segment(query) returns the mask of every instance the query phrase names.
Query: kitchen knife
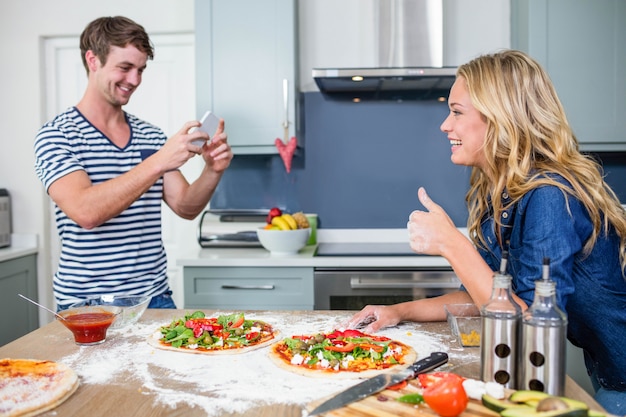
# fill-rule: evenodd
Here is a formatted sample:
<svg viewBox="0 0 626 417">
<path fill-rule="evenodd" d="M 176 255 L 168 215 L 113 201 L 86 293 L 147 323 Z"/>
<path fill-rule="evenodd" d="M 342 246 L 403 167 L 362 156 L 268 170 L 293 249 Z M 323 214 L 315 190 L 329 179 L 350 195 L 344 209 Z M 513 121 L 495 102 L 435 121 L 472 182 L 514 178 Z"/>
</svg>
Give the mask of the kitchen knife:
<svg viewBox="0 0 626 417">
<path fill-rule="evenodd" d="M 448 362 L 448 355 L 444 352 L 433 352 L 430 356 L 417 361 L 407 368 L 401 371 L 394 373 L 383 373 L 364 381 L 337 394 L 333 397 L 319 405 L 307 415 L 314 416 L 340 408 L 378 392 L 390 386 L 394 385 L 411 378 L 415 378 L 418 374 L 428 372 Z"/>
</svg>

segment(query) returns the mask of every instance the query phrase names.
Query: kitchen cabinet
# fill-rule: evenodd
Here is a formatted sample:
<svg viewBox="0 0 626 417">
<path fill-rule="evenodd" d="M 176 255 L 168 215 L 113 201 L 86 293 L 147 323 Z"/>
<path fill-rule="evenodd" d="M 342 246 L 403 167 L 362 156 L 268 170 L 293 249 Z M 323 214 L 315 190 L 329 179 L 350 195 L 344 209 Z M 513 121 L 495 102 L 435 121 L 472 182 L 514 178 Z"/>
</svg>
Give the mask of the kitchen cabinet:
<svg viewBox="0 0 626 417">
<path fill-rule="evenodd" d="M 230 144 L 235 154 L 276 154 L 275 138 L 280 138 L 284 141 L 283 123 L 288 119 L 288 138 L 295 136 L 296 70 L 296 46 L 297 8 L 294 0 L 262 0 L 254 1 L 232 0 L 196 0 L 195 6 L 197 114 L 199 118 L 208 109 L 225 120 Z M 286 80 L 287 98 L 285 103 L 285 81 Z"/>
<path fill-rule="evenodd" d="M 212 308 L 234 310 L 313 310 L 314 298 L 313 283 L 313 267 L 183 267 L 184 283 L 185 308 L 195 308 L 199 309 Z"/>
<path fill-rule="evenodd" d="M 38 308 L 19 297 L 18 293 L 34 300 L 37 300 L 37 288 L 36 255 L 28 255 L 0 262 L 0 317 L 4 317 L 0 322 L 0 345 L 3 345 L 28 333 L 38 328 L 39 324 L 38 313 Z"/>
<path fill-rule="evenodd" d="M 569 120 L 583 151 L 626 151 L 626 79 L 626 55 L 623 48 L 626 43 L 626 3 L 622 0 L 601 0 L 597 1 L 583 0 L 512 0 L 511 9 L 512 47 L 528 52 L 546 68 L 555 85 Z"/>
</svg>

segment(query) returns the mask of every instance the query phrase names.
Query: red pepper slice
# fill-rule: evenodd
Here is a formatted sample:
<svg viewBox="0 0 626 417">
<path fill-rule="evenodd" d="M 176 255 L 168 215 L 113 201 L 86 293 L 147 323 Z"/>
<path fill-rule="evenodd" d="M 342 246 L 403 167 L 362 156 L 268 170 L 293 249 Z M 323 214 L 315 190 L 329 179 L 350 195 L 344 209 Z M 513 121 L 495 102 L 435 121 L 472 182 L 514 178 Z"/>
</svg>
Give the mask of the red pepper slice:
<svg viewBox="0 0 626 417">
<path fill-rule="evenodd" d="M 230 328 L 237 328 L 241 326 L 244 322 L 244 317 L 242 314 L 235 322 L 230 325 Z"/>
<path fill-rule="evenodd" d="M 326 346 L 325 347 L 326 350 L 340 352 L 349 352 L 353 351 L 356 346 L 354 343 L 344 343 L 346 344 L 341 343 L 337 343 L 337 344 Z"/>
<path fill-rule="evenodd" d="M 362 349 L 367 350 L 371 349 L 375 351 L 376 352 L 381 352 L 384 350 L 384 346 L 379 345 L 371 343 L 359 343 L 359 345 Z"/>
</svg>

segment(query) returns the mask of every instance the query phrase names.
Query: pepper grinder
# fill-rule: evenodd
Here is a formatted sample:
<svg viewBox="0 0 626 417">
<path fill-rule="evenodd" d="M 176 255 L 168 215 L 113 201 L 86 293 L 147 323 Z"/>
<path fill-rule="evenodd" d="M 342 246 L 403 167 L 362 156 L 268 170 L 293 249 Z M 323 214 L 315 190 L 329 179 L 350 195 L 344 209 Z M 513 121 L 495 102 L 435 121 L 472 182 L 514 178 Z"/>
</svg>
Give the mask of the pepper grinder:
<svg viewBox="0 0 626 417">
<path fill-rule="evenodd" d="M 522 382 L 520 389 L 526 389 L 545 392 L 551 395 L 560 396 L 564 394 L 566 354 L 566 335 L 568 322 L 566 313 L 558 307 L 556 300 L 556 283 L 549 279 L 549 258 L 544 258 L 543 264 L 542 279 L 537 281 L 535 287 L 535 295 L 533 303 L 523 315 Z"/>
<path fill-rule="evenodd" d="M 520 325 L 522 316 L 521 308 L 512 298 L 511 282 L 512 277 L 506 273 L 506 268 L 508 256 L 508 252 L 504 250 L 501 262 L 500 271 L 494 274 L 492 294 L 488 302 L 481 307 L 481 377 L 484 382 L 496 382 L 510 389 L 516 389 L 518 384 L 519 342 Z"/>
</svg>

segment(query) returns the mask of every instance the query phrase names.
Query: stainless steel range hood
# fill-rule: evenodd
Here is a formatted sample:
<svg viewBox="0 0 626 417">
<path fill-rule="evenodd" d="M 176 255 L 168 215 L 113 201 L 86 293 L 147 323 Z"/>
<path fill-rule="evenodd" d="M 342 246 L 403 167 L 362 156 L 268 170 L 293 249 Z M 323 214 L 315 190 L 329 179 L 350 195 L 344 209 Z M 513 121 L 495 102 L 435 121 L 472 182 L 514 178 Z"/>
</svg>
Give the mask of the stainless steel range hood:
<svg viewBox="0 0 626 417">
<path fill-rule="evenodd" d="M 359 33 L 366 38 L 363 42 L 371 44 L 374 62 L 371 66 L 371 57 L 363 58 L 364 63 L 369 59 L 370 65 L 364 65 L 360 62 L 355 62 L 348 66 L 332 68 L 314 68 L 312 74 L 319 89 L 331 98 L 349 99 L 409 100 L 432 99 L 445 100 L 455 79 L 456 67 L 443 67 L 443 0 L 371 0 L 373 1 L 360 3 L 372 8 L 371 13 L 367 14 L 366 22 L 360 22 L 365 29 Z"/>
</svg>

